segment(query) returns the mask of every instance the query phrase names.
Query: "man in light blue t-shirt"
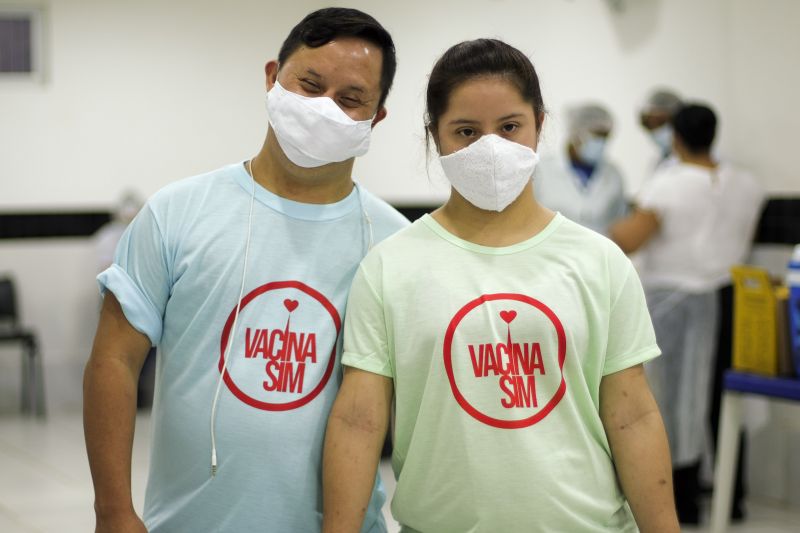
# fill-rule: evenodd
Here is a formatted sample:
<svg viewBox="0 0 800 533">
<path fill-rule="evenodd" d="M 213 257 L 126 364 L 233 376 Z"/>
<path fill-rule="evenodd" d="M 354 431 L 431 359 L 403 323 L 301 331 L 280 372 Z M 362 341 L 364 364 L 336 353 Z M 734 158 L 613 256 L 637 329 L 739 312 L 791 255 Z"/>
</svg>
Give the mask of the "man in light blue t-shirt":
<svg viewBox="0 0 800 533">
<path fill-rule="evenodd" d="M 97 532 L 314 532 L 321 526 L 321 454 L 325 423 L 340 382 L 341 329 L 348 290 L 358 264 L 374 242 L 378 242 L 408 223 L 399 213 L 351 181 L 354 158 L 367 152 L 371 129 L 387 115 L 384 105 L 396 68 L 394 46 L 388 32 L 370 16 L 354 9 L 330 8 L 311 13 L 294 28 L 282 46 L 277 60 L 266 64 L 270 126 L 262 149 L 254 158 L 173 183 L 155 194 L 127 229 L 117 249 L 113 265 L 97 277 L 105 298 L 92 354 L 85 370 L 84 421 L 88 454 L 94 482 Z M 152 343 L 158 346 L 151 463 L 142 519 L 131 506 L 130 467 L 138 373 Z M 381 511 L 384 495 L 378 481 L 361 531 L 385 532 Z"/>
</svg>

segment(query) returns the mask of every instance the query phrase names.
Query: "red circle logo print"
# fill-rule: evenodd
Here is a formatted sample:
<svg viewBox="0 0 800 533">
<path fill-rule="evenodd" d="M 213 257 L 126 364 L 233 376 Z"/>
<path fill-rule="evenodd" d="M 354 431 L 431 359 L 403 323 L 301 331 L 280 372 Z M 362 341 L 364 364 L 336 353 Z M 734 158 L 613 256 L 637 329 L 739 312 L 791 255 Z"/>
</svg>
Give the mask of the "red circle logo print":
<svg viewBox="0 0 800 533">
<path fill-rule="evenodd" d="M 311 402 L 325 387 L 333 373 L 338 335 L 341 330 L 341 321 L 338 311 L 322 293 L 298 281 L 280 281 L 267 283 L 251 291 L 242 299 L 235 334 L 231 341 L 230 356 L 224 378 L 226 385 L 236 398 L 255 408 L 271 411 L 292 410 Z M 225 365 L 225 353 L 236 313 L 235 307 L 230 313 L 222 331 L 218 369 L 221 373 Z"/>
<path fill-rule="evenodd" d="M 447 328 L 443 349 L 444 365 L 453 395 L 461 408 L 478 421 L 491 426 L 504 429 L 517 429 L 531 426 L 542 420 L 556 407 L 567 391 L 562 369 L 566 355 L 566 337 L 562 323 L 553 311 L 540 301 L 525 295 L 512 293 L 500 293 L 480 296 L 468 303 L 456 313 Z"/>
</svg>

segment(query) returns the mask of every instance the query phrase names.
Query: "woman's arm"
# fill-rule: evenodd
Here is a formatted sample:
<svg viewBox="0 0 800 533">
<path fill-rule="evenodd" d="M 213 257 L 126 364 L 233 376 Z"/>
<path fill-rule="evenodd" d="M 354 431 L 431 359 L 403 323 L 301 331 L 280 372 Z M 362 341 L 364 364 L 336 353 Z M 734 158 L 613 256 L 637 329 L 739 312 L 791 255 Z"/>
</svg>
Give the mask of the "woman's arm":
<svg viewBox="0 0 800 533">
<path fill-rule="evenodd" d="M 605 376 L 600 384 L 600 414 L 610 445 L 620 483 L 642 533 L 680 532 L 675 508 L 668 441 L 660 413 L 647 383 L 642 364 Z"/>
<path fill-rule="evenodd" d="M 346 366 L 343 381 L 329 417 L 325 438 L 323 461 L 323 533 L 356 533 L 360 531 L 375 482 L 375 477 L 389 421 L 393 390 L 393 381 L 387 377 Z"/>
</svg>

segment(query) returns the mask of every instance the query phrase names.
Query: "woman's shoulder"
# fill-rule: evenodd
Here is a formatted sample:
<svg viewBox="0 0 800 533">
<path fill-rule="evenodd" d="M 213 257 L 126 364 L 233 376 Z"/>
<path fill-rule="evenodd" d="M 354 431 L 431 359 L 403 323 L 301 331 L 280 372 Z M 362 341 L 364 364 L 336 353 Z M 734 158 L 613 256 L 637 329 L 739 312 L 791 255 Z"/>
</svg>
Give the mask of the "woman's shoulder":
<svg viewBox="0 0 800 533">
<path fill-rule="evenodd" d="M 613 271 L 627 271 L 630 265 L 630 260 L 617 244 L 607 237 L 565 217 L 554 234 L 552 246 L 560 253 L 570 256 L 574 265 L 578 268 L 591 270 L 598 269 Z"/>
</svg>

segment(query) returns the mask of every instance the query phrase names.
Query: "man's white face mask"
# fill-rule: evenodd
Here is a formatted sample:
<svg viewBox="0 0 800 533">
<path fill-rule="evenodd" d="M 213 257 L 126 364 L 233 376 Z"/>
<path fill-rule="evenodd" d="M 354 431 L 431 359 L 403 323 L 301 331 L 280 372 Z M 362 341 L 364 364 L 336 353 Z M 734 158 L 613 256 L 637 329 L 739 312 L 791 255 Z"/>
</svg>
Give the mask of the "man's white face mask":
<svg viewBox="0 0 800 533">
<path fill-rule="evenodd" d="M 273 87 L 267 94 L 267 107 L 270 123 L 280 146 L 290 161 L 301 167 L 313 168 L 334 162 L 340 162 L 358 156 L 364 155 L 369 149 L 372 120 L 356 121 L 351 118 L 329 97 L 306 97 L 287 90 L 276 81 Z"/>
<path fill-rule="evenodd" d="M 502 211 L 519 196 L 531 177 L 539 158 L 538 154 L 528 147 L 493 134 L 489 134 L 482 137 L 468 146 L 453 153 L 439 158 L 445 174 L 452 185 L 464 198 L 477 207 L 486 210 Z"/>
</svg>

